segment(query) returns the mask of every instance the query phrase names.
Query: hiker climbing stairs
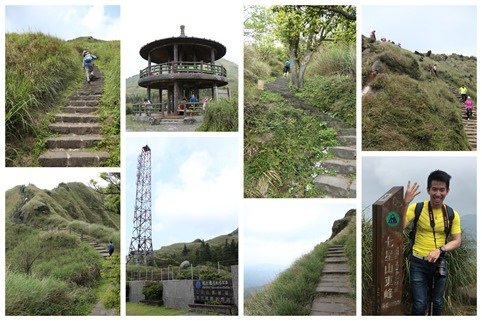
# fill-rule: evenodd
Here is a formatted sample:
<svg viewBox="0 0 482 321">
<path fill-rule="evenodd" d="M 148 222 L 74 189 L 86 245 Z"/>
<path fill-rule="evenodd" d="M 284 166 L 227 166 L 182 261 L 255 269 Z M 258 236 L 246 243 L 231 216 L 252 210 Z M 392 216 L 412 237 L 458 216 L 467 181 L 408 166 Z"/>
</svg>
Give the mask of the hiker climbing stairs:
<svg viewBox="0 0 482 321">
<path fill-rule="evenodd" d="M 49 129 L 59 135 L 46 140 L 48 151 L 41 155 L 39 159 L 40 166 L 49 167 L 72 167 L 99 166 L 109 158 L 109 154 L 104 151 L 91 150 L 102 140 L 100 118 L 97 112 L 100 98 L 102 94 L 102 77 L 99 70 L 94 67 L 94 74 L 100 76 L 89 84 L 85 83 L 82 89 L 71 97 L 67 106 L 63 108 L 62 113 L 55 115 L 55 122 L 49 125 Z"/>
<path fill-rule="evenodd" d="M 331 246 L 328 250 L 323 270 L 318 284 L 316 290 L 316 295 L 311 308 L 311 315 L 356 315 L 356 310 L 355 300 L 350 295 L 354 292 L 351 286 L 349 272 L 348 259 L 344 253 L 343 246 Z"/>
<path fill-rule="evenodd" d="M 296 108 L 304 110 L 307 114 L 315 116 L 326 122 L 328 126 L 335 128 L 338 133 L 338 139 L 339 145 L 329 149 L 334 157 L 328 160 L 324 160 L 321 165 L 332 175 L 326 174 L 318 176 L 314 178 L 314 184 L 326 192 L 327 197 L 338 198 L 352 198 L 356 197 L 356 182 L 355 178 L 356 170 L 356 129 L 349 127 L 342 122 L 323 112 L 298 98 L 291 93 L 288 86 L 289 82 L 288 78 L 280 77 L 273 82 L 268 84 L 266 88 L 271 91 L 277 92 Z"/>
<path fill-rule="evenodd" d="M 460 107 L 462 119 L 462 121 L 466 135 L 472 150 L 476 151 L 477 147 L 477 115 L 476 111 L 477 109 L 475 105 L 474 106 L 471 118 L 467 119 L 465 106 L 463 102 L 462 103 L 462 98 L 458 90 L 454 87 L 450 87 L 450 89 L 460 103 Z"/>
</svg>

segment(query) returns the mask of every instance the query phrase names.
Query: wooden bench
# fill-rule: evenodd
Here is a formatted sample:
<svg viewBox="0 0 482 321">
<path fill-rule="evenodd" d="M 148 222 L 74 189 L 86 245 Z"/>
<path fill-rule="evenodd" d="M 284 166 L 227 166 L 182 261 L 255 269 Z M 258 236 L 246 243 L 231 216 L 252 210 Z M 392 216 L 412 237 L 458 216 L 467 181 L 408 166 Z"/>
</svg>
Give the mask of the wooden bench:
<svg viewBox="0 0 482 321">
<path fill-rule="evenodd" d="M 220 314 L 229 315 L 233 315 L 233 311 L 236 307 L 233 305 L 212 304 L 204 304 L 194 303 L 188 305 L 191 309 L 203 311 L 203 310 L 212 311 Z"/>
</svg>

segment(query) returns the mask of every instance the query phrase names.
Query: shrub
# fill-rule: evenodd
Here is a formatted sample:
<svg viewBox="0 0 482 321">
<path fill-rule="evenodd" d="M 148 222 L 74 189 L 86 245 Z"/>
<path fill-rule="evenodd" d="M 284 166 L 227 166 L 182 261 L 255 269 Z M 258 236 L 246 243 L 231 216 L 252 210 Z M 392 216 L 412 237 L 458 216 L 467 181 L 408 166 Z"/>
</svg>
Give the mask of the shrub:
<svg viewBox="0 0 482 321">
<path fill-rule="evenodd" d="M 198 131 L 238 131 L 238 107 L 237 100 L 232 99 L 228 100 L 224 99 L 219 99 L 221 100 L 214 101 L 209 104 L 205 111 L 203 123 L 199 126 Z"/>
<path fill-rule="evenodd" d="M 5 315 L 84 315 L 89 313 L 92 304 L 95 303 L 95 294 L 90 288 L 78 288 L 71 284 L 52 278 L 45 278 L 41 279 L 11 272 L 7 272 L 6 279 L 5 306 Z"/>
<path fill-rule="evenodd" d="M 146 299 L 147 300 L 162 300 L 163 290 L 163 288 L 162 283 L 158 282 L 146 282 L 146 283 L 143 288 L 142 292 Z"/>
</svg>

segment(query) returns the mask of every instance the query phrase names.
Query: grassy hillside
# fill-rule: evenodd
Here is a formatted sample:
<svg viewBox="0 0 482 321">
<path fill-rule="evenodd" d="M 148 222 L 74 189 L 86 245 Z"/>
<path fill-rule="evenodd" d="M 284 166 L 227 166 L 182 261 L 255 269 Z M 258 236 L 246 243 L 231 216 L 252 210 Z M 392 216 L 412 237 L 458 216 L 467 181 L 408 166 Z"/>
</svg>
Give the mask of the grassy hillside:
<svg viewBox="0 0 482 321">
<path fill-rule="evenodd" d="M 120 236 L 119 232 L 120 216 L 105 210 L 103 197 L 91 188 L 81 183 L 62 183 L 52 191 L 40 189 L 33 185 L 13 187 L 5 192 L 5 221 L 6 315 L 85 315 L 90 313 L 96 302 L 101 301 L 105 307 L 119 310 L 119 258 L 118 253 L 106 260 L 90 245 L 80 240 L 72 231 L 90 236 L 101 244 L 106 244 L 108 240 L 113 240 L 115 245 L 120 246 Z"/>
<path fill-rule="evenodd" d="M 476 58 L 453 54 L 449 56 L 433 54 L 426 56 L 421 61 L 421 56 L 392 44 L 379 42 L 371 43 L 363 36 L 363 61 L 362 70 L 363 86 L 367 85 L 368 77 L 374 62 L 378 60 L 383 64 L 383 72 L 377 76 L 370 84 L 372 92 L 364 95 L 362 103 L 363 143 L 363 150 L 471 150 L 463 128 L 461 112 L 461 105 L 453 91 L 457 92 L 460 85 L 466 85 L 469 95 L 476 99 Z M 430 73 L 430 67 L 437 63 L 437 76 Z"/>
<path fill-rule="evenodd" d="M 315 289 L 320 277 L 320 271 L 322 271 L 328 248 L 332 245 L 343 245 L 347 256 L 349 260 L 351 282 L 353 290 L 352 296 L 355 296 L 356 272 L 356 215 L 352 215 L 348 224 L 344 229 L 330 240 L 319 244 L 309 253 L 303 256 L 296 261 L 286 270 L 279 274 L 277 278 L 259 291 L 251 295 L 245 299 L 245 315 L 307 315 L 311 312 L 310 307 L 315 295 Z"/>
<path fill-rule="evenodd" d="M 119 41 L 103 41 L 90 38 L 80 38 L 70 41 L 66 41 L 40 33 L 7 33 L 6 36 L 5 113 L 6 143 L 6 166 L 38 166 L 37 158 L 45 148 L 45 138 L 50 135 L 48 125 L 53 118 L 53 113 L 61 108 L 66 102 L 68 97 L 81 87 L 84 81 L 81 54 L 82 50 L 88 48 L 100 56 L 96 63 L 105 76 L 104 87 L 104 94 L 99 111 L 104 125 L 102 129 L 105 138 L 102 143 L 111 153 L 112 157 L 109 166 L 119 166 L 119 105 L 119 80 L 120 74 Z"/>
</svg>

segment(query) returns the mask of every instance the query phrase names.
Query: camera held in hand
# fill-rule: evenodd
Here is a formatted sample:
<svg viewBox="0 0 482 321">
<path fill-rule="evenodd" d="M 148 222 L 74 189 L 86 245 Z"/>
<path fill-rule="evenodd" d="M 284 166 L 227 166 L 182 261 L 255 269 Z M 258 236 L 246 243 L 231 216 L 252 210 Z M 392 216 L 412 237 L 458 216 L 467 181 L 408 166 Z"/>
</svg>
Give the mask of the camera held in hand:
<svg viewBox="0 0 482 321">
<path fill-rule="evenodd" d="M 435 264 L 436 264 L 436 275 L 440 276 L 441 277 L 447 277 L 448 273 L 448 263 L 446 259 L 442 257 L 439 257 Z"/>
</svg>

